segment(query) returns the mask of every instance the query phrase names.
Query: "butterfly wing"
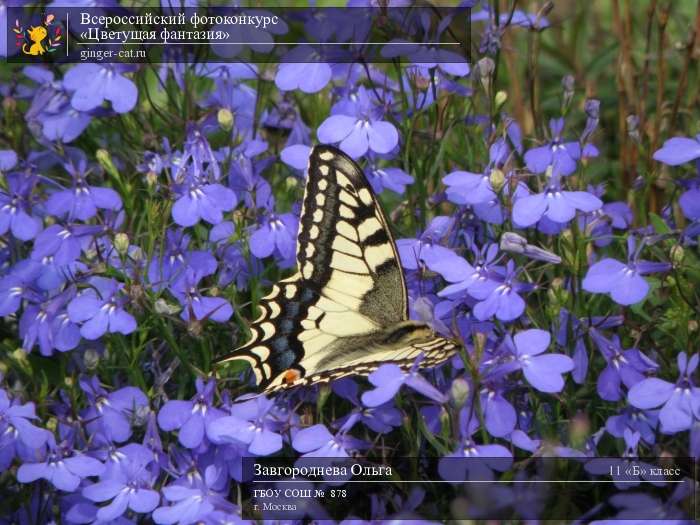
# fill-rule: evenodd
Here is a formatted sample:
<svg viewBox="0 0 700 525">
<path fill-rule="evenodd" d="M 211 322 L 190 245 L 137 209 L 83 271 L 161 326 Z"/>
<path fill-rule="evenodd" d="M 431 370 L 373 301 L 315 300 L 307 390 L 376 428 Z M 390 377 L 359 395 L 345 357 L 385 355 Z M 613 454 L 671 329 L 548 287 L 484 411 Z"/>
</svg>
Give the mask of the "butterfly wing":
<svg viewBox="0 0 700 525">
<path fill-rule="evenodd" d="M 454 344 L 441 338 L 425 337 L 405 340 L 405 335 L 416 327 L 425 330 L 424 326 L 408 321 L 406 289 L 397 251 L 385 217 L 363 172 L 352 159 L 334 147 L 322 145 L 314 148 L 310 156 L 297 243 L 298 273 L 274 286 L 272 292 L 260 302 L 261 314 L 251 328 L 252 335 L 248 342 L 220 361 L 243 359 L 250 363 L 258 381 L 267 391 L 326 380 L 357 373 L 367 373 L 386 361 L 409 365 L 422 351 L 428 355 L 443 356 L 442 348 Z M 400 339 L 395 328 L 403 326 Z"/>
</svg>

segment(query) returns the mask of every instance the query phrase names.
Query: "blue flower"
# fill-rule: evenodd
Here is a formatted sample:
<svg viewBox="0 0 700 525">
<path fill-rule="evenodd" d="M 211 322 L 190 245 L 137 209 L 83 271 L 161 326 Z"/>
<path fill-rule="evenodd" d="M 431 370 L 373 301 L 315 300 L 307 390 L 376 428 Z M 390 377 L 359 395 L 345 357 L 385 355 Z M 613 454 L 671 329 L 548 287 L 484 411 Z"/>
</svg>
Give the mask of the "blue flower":
<svg viewBox="0 0 700 525">
<path fill-rule="evenodd" d="M 446 396 L 439 391 L 417 372 L 417 365 L 421 361 L 418 358 L 411 371 L 405 372 L 397 365 L 393 364 L 386 364 L 382 365 L 368 376 L 368 379 L 375 388 L 362 394 L 362 401 L 365 406 L 370 407 L 376 407 L 382 405 L 392 399 L 404 384 L 438 403 L 443 403 L 447 400 Z"/>
<path fill-rule="evenodd" d="M 544 173 L 551 165 L 553 172 L 563 176 L 571 175 L 576 169 L 577 165 L 577 161 L 581 156 L 581 150 L 578 142 L 563 142 L 561 136 L 564 126 L 564 118 L 550 120 L 551 141 L 546 145 L 534 148 L 527 151 L 524 156 L 525 161 L 529 170 L 534 173 Z"/>
<path fill-rule="evenodd" d="M 296 47 L 283 56 L 275 77 L 275 85 L 282 91 L 288 91 L 299 89 L 305 93 L 316 93 L 325 87 L 331 79 L 332 71 L 330 64 L 319 60 L 314 62 L 315 51 L 309 46 L 302 45 Z"/>
<path fill-rule="evenodd" d="M 128 440 L 132 433 L 131 424 L 135 414 L 138 410 L 148 406 L 148 399 L 142 391 L 135 387 L 124 387 L 109 393 L 101 386 L 97 377 L 80 380 L 80 387 L 85 392 L 89 405 L 81 414 L 83 420 L 87 422 L 87 431 L 94 437 L 98 434 L 110 441 L 121 442 Z"/>
<path fill-rule="evenodd" d="M 571 191 L 561 190 L 560 179 L 557 173 L 553 173 L 551 177 L 547 188 L 544 192 L 518 198 L 514 203 L 512 216 L 515 224 L 521 227 L 527 227 L 534 224 L 544 217 L 556 223 L 566 223 L 575 217 L 576 211 L 592 212 L 602 207 L 603 203 L 599 198 L 587 192 L 581 191 Z"/>
<path fill-rule="evenodd" d="M 659 414 L 662 432 L 670 434 L 690 429 L 694 419 L 700 419 L 700 388 L 696 387 L 691 378 L 692 374 L 698 366 L 700 358 L 698 354 L 692 355 L 689 361 L 686 352 L 679 352 L 677 359 L 679 375 L 675 384 L 658 378 L 651 378 L 643 379 L 632 387 L 628 394 L 628 400 L 634 407 L 645 410 L 654 408 L 663 405 Z"/>
<path fill-rule="evenodd" d="M 11 401 L 5 390 L 0 389 L 0 472 L 4 472 L 9 466 L 16 453 L 22 454 L 23 449 L 35 451 L 41 449 L 47 442 L 50 436 L 49 432 L 32 424 L 30 420 L 37 419 L 34 402 L 22 404 L 15 400 Z"/>
<path fill-rule="evenodd" d="M 104 465 L 96 459 L 80 453 L 69 454 L 58 447 L 53 447 L 44 462 L 27 462 L 21 465 L 17 472 L 17 480 L 21 483 L 30 483 L 40 479 L 44 479 L 60 490 L 72 492 L 78 488 L 83 478 L 100 475 L 104 470 Z"/>
<path fill-rule="evenodd" d="M 318 128 L 317 135 L 320 142 L 327 143 L 340 143 L 340 148 L 354 158 L 362 156 L 370 149 L 376 153 L 383 154 L 391 152 L 398 145 L 398 133 L 395 127 L 390 123 L 381 119 L 371 102 L 367 91 L 361 86 L 358 90 L 353 106 L 345 109 L 346 113 L 330 115 Z"/>
<path fill-rule="evenodd" d="M 346 458 L 350 457 L 349 451 L 359 450 L 369 448 L 369 444 L 363 441 L 348 435 L 347 434 L 357 419 L 357 417 L 349 419 L 336 435 L 331 434 L 324 424 L 317 424 L 299 431 L 295 434 L 292 440 L 292 445 L 295 450 L 302 453 L 302 457 L 314 457 L 325 458 L 329 457 Z"/>
<path fill-rule="evenodd" d="M 105 100 L 110 101 L 114 110 L 118 113 L 125 113 L 133 109 L 138 99 L 138 91 L 134 82 L 125 77 L 123 73 L 133 71 L 134 67 L 121 64 L 104 64 L 87 63 L 75 65 L 67 71 L 63 79 L 63 86 L 70 91 L 74 91 L 71 100 L 72 107 L 79 111 L 90 111 L 101 106 Z"/>
<path fill-rule="evenodd" d="M 8 192 L 0 191 L 0 236 L 10 231 L 16 238 L 27 241 L 34 238 L 40 232 L 42 224 L 41 220 L 31 214 L 31 196 L 36 180 L 35 176 L 22 173 L 14 173 L 7 176 Z"/>
<path fill-rule="evenodd" d="M 279 429 L 280 425 L 274 418 L 272 412 L 275 402 L 261 396 L 242 403 L 235 403 L 231 408 L 231 415 L 214 420 L 207 425 L 207 434 L 214 443 L 221 444 L 235 442 L 247 445 L 247 453 L 263 456 L 272 454 L 282 449 L 283 441 Z"/>
<path fill-rule="evenodd" d="M 109 522 L 121 516 L 129 509 L 137 513 L 149 513 L 157 507 L 160 500 L 160 494 L 152 488 L 155 481 L 146 466 L 150 459 L 146 461 L 136 457 L 126 457 L 117 468 L 108 469 L 100 481 L 82 488 L 82 494 L 90 500 L 99 503 L 112 500 L 109 504 L 100 507 L 96 514 L 96 519 Z"/>
<path fill-rule="evenodd" d="M 64 306 L 75 296 L 75 288 L 71 287 L 63 293 L 40 302 L 28 301 L 20 320 L 19 334 L 22 339 L 22 348 L 28 353 L 38 341 L 41 354 L 45 356 L 51 356 L 54 349 L 64 352 L 76 348 L 80 341 L 80 331 L 77 325 L 71 321 Z"/>
<path fill-rule="evenodd" d="M 550 393 L 560 392 L 564 387 L 564 381 L 562 374 L 571 371 L 574 365 L 572 359 L 562 354 L 552 354 L 540 355 L 548 349 L 551 339 L 550 334 L 544 330 L 536 329 L 529 329 L 516 334 L 512 339 L 508 336 L 505 340 L 506 347 L 512 352 L 514 359 L 511 363 L 504 365 L 508 369 L 521 369 L 526 379 L 531 386 L 540 391 Z"/>
<path fill-rule="evenodd" d="M 484 321 L 495 315 L 500 321 L 513 321 L 522 315 L 525 309 L 525 301 L 520 297 L 519 293 L 533 290 L 533 285 L 521 282 L 516 279 L 519 272 L 513 261 L 508 261 L 506 268 L 506 274 L 501 278 L 496 274 L 492 274 L 489 279 L 478 279 L 468 287 L 470 295 L 479 301 L 474 308 L 474 315 L 479 321 Z"/>
<path fill-rule="evenodd" d="M 196 396 L 189 401 L 179 400 L 172 400 L 165 403 L 158 413 L 158 423 L 161 429 L 168 431 L 179 430 L 178 439 L 183 446 L 192 449 L 199 447 L 205 439 L 205 428 L 217 419 L 222 417 L 226 414 L 213 406 L 214 391 L 216 384 L 214 380 L 210 380 L 205 383 L 201 378 L 196 379 Z"/>
<path fill-rule="evenodd" d="M 681 137 L 675 137 L 665 141 L 662 147 L 654 153 L 653 158 L 658 161 L 671 166 L 676 166 L 700 158 L 700 133 L 693 138 Z"/>
<path fill-rule="evenodd" d="M 198 287 L 199 282 L 204 276 L 192 268 L 186 268 L 182 278 L 177 280 L 170 286 L 170 290 L 183 307 L 181 314 L 181 318 L 186 321 L 193 321 L 193 318 L 199 321 L 210 319 L 217 322 L 224 322 L 228 320 L 233 313 L 233 309 L 230 303 L 222 297 L 211 297 L 202 295 Z"/>
<path fill-rule="evenodd" d="M 175 222 L 181 226 L 192 226 L 196 224 L 202 219 L 211 224 L 219 224 L 223 219 L 223 211 L 230 211 L 236 206 L 237 200 L 234 192 L 220 184 L 205 184 L 192 182 L 184 188 L 172 208 L 172 216 Z"/>
<path fill-rule="evenodd" d="M 119 294 L 124 285 L 112 279 L 101 277 L 93 277 L 88 281 L 91 287 L 83 291 L 68 304 L 68 314 L 71 321 L 78 323 L 83 323 L 80 329 L 81 335 L 85 338 L 91 340 L 97 339 L 107 332 L 128 334 L 134 331 L 137 325 L 134 317 L 123 309 L 126 299 Z"/>
<path fill-rule="evenodd" d="M 623 305 L 629 305 L 637 303 L 645 298 L 649 290 L 649 284 L 642 276 L 647 274 L 668 271 L 672 266 L 668 263 L 654 262 L 639 260 L 638 256 L 644 243 L 635 251 L 635 239 L 631 235 L 628 239 L 628 259 L 627 264 L 611 258 L 605 258 L 593 264 L 588 270 L 582 284 L 583 289 L 592 293 L 608 293 L 616 303 Z"/>
<path fill-rule="evenodd" d="M 296 247 L 296 240 L 298 228 L 298 218 L 292 213 L 279 214 L 281 215 L 270 214 L 258 228 L 254 230 L 251 234 L 249 243 L 251 252 L 258 258 L 264 258 L 276 253 L 285 261 L 293 261 Z"/>
<path fill-rule="evenodd" d="M 46 203 L 46 208 L 49 213 L 61 217 L 67 215 L 69 219 L 88 220 L 97 214 L 97 208 L 118 211 L 122 206 L 122 202 L 118 193 L 113 189 L 88 185 L 85 179 L 87 167 L 87 160 L 82 155 L 76 167 L 72 162 L 64 164 L 65 168 L 73 176 L 73 188 L 52 193 Z"/>
<path fill-rule="evenodd" d="M 157 524 L 175 524 L 186 525 L 202 521 L 211 516 L 216 510 L 232 512 L 236 512 L 236 507 L 226 500 L 226 493 L 218 487 L 221 473 L 213 464 L 205 468 L 204 479 L 199 476 L 187 476 L 188 481 L 179 480 L 161 489 L 166 500 L 174 504 L 170 506 L 162 506 L 153 511 L 152 518 Z"/>
<path fill-rule="evenodd" d="M 212 275 L 217 270 L 217 262 L 213 255 L 207 251 L 201 250 L 188 250 L 191 238 L 181 229 L 167 229 L 165 236 L 164 250 L 152 258 L 148 266 L 148 279 L 154 290 L 158 291 L 166 287 L 171 286 L 177 281 L 185 278 L 186 269 L 194 269 L 202 276 Z M 221 226 L 222 222 L 214 228 Z"/>
</svg>

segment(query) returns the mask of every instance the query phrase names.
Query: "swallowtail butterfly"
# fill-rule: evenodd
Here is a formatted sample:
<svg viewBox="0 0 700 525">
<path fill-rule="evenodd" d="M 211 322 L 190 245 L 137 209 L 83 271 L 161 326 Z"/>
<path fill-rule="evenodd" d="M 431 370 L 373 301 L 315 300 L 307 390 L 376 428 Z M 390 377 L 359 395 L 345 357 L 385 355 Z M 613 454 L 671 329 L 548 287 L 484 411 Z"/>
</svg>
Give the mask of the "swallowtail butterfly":
<svg viewBox="0 0 700 525">
<path fill-rule="evenodd" d="M 459 347 L 456 343 L 436 335 L 427 324 L 408 319 L 407 291 L 396 247 L 383 212 L 362 169 L 350 158 L 336 147 L 317 145 L 311 152 L 300 220 L 296 255 L 298 270 L 296 274 L 279 282 L 260 303 L 261 314 L 253 324 L 249 341 L 218 361 L 245 360 L 250 364 L 260 386 L 268 393 L 285 388 L 328 381 L 350 375 L 366 375 L 385 363 L 394 363 L 408 370 L 420 354 L 425 354 L 420 366 L 433 366 L 451 357 Z"/>
</svg>

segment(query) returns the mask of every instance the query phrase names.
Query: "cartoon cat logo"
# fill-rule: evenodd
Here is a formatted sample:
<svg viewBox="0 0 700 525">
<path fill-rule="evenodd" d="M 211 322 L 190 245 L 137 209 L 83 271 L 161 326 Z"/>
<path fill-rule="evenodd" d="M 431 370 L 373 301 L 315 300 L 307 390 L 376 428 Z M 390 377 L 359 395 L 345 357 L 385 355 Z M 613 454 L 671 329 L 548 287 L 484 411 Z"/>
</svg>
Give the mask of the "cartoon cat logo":
<svg viewBox="0 0 700 525">
<path fill-rule="evenodd" d="M 16 46 L 21 49 L 22 53 L 26 55 L 38 56 L 55 52 L 62 43 L 62 33 L 60 23 L 52 28 L 55 17 L 53 14 L 49 14 L 45 18 L 38 26 L 31 26 L 25 30 L 20 25 L 19 20 L 15 20 L 15 26 L 13 29 L 16 35 Z"/>
<path fill-rule="evenodd" d="M 27 34 L 32 43 L 29 49 L 27 43 L 24 43 L 22 49 L 23 53 L 30 55 L 43 55 L 46 51 L 42 43 L 44 39 L 48 36 L 48 32 L 46 28 L 42 26 L 38 26 L 34 27 L 30 27 L 27 31 Z"/>
</svg>

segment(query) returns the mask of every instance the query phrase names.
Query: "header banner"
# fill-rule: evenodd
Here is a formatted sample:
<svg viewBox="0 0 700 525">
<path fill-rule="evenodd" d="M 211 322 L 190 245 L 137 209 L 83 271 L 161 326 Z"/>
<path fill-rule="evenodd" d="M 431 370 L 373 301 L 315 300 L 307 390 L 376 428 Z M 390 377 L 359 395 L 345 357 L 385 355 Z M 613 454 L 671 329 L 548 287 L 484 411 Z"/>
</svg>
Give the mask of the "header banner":
<svg viewBox="0 0 700 525">
<path fill-rule="evenodd" d="M 400 59 L 419 64 L 454 63 L 469 63 L 471 10 L 465 7 L 404 7 L 248 8 L 220 7 L 176 9 L 172 8 L 78 7 L 41 8 L 24 6 L 7 8 L 7 61 L 24 63 L 119 62 L 131 63 L 272 62 L 312 63 L 389 62 Z"/>
</svg>

